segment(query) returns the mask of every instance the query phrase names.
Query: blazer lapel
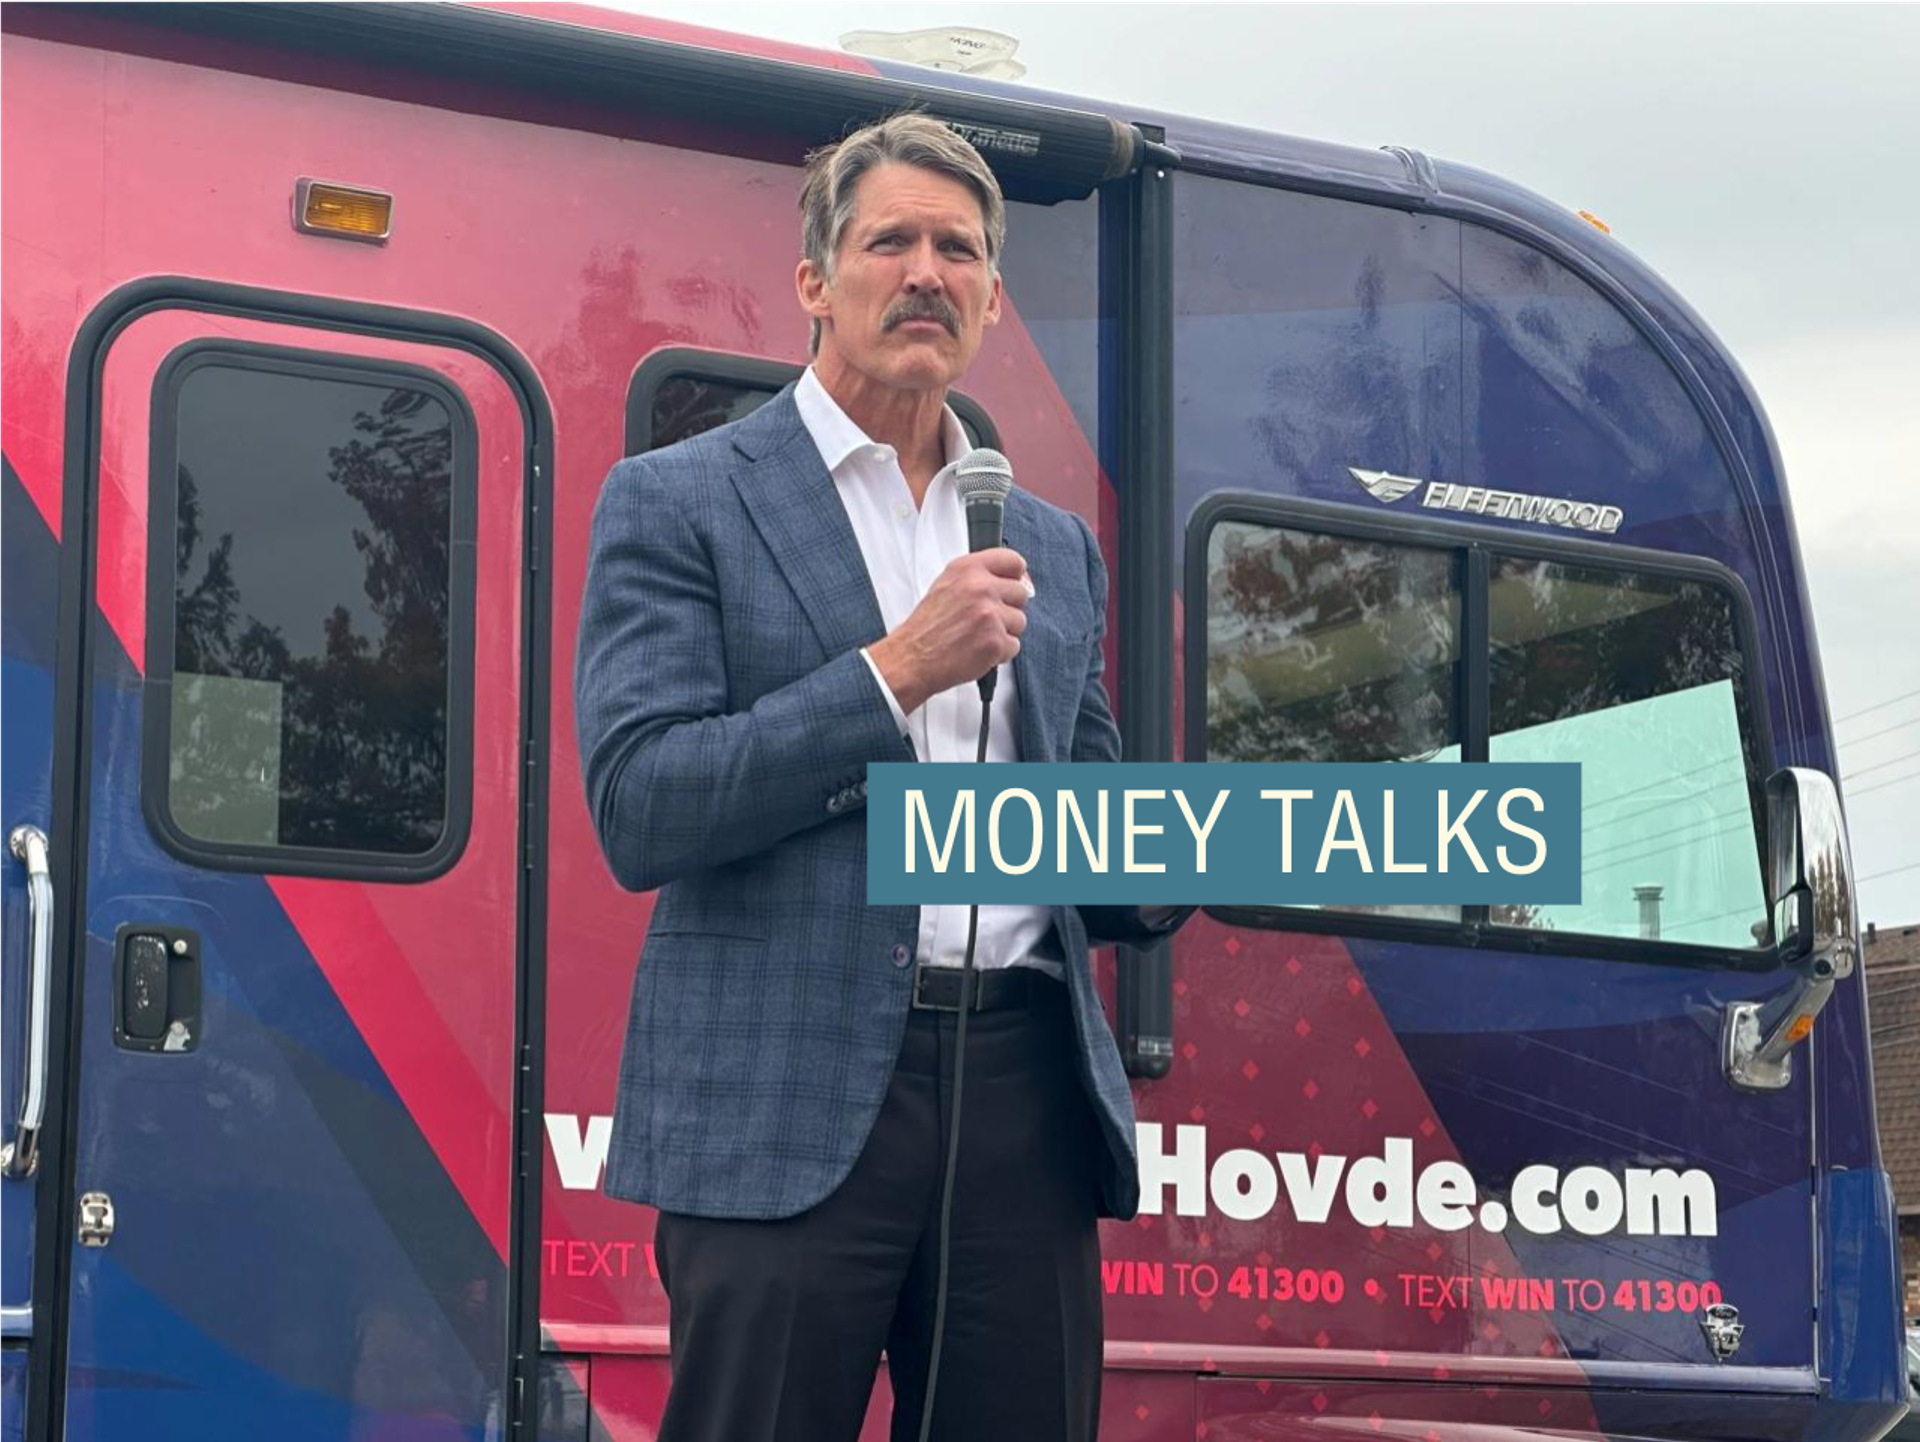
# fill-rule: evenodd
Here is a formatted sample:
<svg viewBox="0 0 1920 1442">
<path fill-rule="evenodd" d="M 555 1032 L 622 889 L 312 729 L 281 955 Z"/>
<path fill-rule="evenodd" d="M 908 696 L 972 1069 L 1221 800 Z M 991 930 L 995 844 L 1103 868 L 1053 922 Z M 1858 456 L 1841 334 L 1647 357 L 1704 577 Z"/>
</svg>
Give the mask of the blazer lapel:
<svg viewBox="0 0 1920 1442">
<path fill-rule="evenodd" d="M 799 415 L 789 386 L 740 425 L 732 441 L 742 460 L 731 477 L 745 507 L 830 658 L 879 640 L 886 630 L 864 558 L 837 489 Z M 1025 644 L 1014 659 L 1013 672 L 1020 698 L 1020 756 L 1027 761 L 1055 760 L 1050 719 L 1062 678 L 1057 629 L 1047 608 L 1050 583 L 1065 584 L 1048 571 L 1053 558 L 1032 510 L 1034 500 L 1016 489 L 1007 506 L 1004 543 L 1027 558 L 1038 591 Z M 1075 675 L 1071 706 L 1077 709 L 1080 699 Z"/>
<path fill-rule="evenodd" d="M 830 658 L 878 640 L 886 630 L 861 551 L 837 489 L 799 415 L 790 386 L 744 421 L 733 440 L 744 461 L 732 475 L 737 492 Z"/>
<path fill-rule="evenodd" d="M 1046 585 L 1043 559 L 1034 553 L 1039 531 L 1029 523 L 1024 495 L 1017 490 L 1009 497 L 1002 534 L 1005 544 L 1025 558 L 1037 592 L 1029 608 L 1029 625 L 1022 647 L 1013 660 L 1013 675 L 1020 699 L 1020 760 L 1030 762 L 1054 760 L 1045 723 L 1055 679 L 1053 667 L 1042 663 L 1057 659 L 1050 655 L 1043 656 L 1046 623 L 1038 614 L 1039 598 Z"/>
</svg>

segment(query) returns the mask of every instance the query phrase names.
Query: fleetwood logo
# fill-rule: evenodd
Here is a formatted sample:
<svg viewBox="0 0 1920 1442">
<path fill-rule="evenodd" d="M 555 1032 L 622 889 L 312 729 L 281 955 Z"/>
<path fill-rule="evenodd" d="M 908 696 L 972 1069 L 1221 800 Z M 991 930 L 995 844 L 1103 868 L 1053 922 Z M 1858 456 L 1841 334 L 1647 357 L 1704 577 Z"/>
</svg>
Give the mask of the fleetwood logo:
<svg viewBox="0 0 1920 1442">
<path fill-rule="evenodd" d="M 1371 471 L 1349 467 L 1350 474 L 1376 499 L 1389 504 L 1399 501 L 1422 483 L 1416 478 L 1405 477 L 1382 471 Z"/>
<path fill-rule="evenodd" d="M 1420 504 L 1424 507 L 1563 527 L 1601 534 L 1614 534 L 1623 522 L 1623 512 L 1617 507 L 1544 496 L 1443 482 L 1426 483 L 1417 478 L 1349 467 L 1349 473 L 1369 494 L 1384 504 L 1394 504 L 1424 486 Z"/>
</svg>

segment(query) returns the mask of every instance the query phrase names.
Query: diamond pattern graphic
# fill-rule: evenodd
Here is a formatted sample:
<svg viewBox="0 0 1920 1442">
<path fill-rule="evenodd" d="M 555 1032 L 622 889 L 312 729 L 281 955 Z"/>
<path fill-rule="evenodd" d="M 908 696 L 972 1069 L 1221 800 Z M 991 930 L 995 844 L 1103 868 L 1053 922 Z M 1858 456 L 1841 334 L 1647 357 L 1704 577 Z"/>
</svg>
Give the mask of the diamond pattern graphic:
<svg viewBox="0 0 1920 1442">
<path fill-rule="evenodd" d="M 1548 1314 L 1502 1314 L 1491 1332 L 1470 1280 L 1497 1267 L 1517 1272 L 1505 1240 L 1478 1227 L 1443 1234 L 1426 1227 L 1362 1227 L 1337 1199 L 1323 1222 L 1303 1226 L 1292 1213 L 1284 1183 L 1271 1213 L 1243 1220 L 1225 1216 L 1207 1197 L 1204 1215 L 1178 1215 L 1170 1185 L 1156 1214 L 1143 1213 L 1135 1228 L 1108 1229 L 1105 1256 L 1164 1268 L 1160 1291 L 1119 1288 L 1104 1299 L 1110 1340 L 1160 1338 L 1189 1347 L 1311 1348 L 1338 1357 L 1419 1358 L 1415 1375 L 1429 1386 L 1434 1354 L 1561 1359 Z M 1207 1167 L 1233 1148 L 1304 1153 L 1308 1168 L 1381 1156 L 1386 1137 L 1411 1138 L 1416 1168 L 1460 1156 L 1345 944 L 1336 938 L 1229 928 L 1202 914 L 1183 931 L 1175 949 L 1174 1076 L 1135 1090 L 1140 1119 L 1164 1127 L 1163 1146 L 1174 1147 L 1176 1125 L 1204 1126 Z M 1306 1272 L 1340 1276 L 1339 1301 L 1302 1300 L 1296 1279 Z M 1408 1275 L 1450 1279 L 1446 1306 L 1406 1293 Z M 1206 1298 L 1175 1280 L 1181 1265 L 1212 1268 Z M 1215 1437 L 1258 1437 L 1224 1415 L 1208 1418 Z M 1369 1409 L 1341 1405 L 1337 1414 L 1366 1436 Z M 1331 1411 L 1350 1394 L 1328 1383 L 1312 1410 Z M 1276 1384 L 1269 1417 L 1285 1415 L 1284 1384 Z M 1415 1438 L 1421 1430 L 1393 1430 L 1392 1435 Z"/>
</svg>

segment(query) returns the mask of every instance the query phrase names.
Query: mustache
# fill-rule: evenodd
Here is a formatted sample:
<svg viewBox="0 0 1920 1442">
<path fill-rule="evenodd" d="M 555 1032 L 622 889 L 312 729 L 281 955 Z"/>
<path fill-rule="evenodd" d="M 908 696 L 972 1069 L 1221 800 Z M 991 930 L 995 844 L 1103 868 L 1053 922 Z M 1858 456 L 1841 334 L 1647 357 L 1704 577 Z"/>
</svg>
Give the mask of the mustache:
<svg viewBox="0 0 1920 1442">
<path fill-rule="evenodd" d="M 901 302 L 887 311 L 883 317 L 883 331 L 890 332 L 900 325 L 913 320 L 933 320 L 940 324 L 952 335 L 957 338 L 960 320 L 957 310 L 941 295 L 925 292 Z"/>
</svg>

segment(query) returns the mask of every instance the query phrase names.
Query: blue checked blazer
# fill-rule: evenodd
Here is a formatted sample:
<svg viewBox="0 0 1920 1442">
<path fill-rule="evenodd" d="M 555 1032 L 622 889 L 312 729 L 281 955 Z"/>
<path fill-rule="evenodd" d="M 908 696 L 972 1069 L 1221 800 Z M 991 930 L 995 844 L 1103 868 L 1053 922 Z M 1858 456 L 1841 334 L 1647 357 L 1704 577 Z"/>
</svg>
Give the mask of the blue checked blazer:
<svg viewBox="0 0 1920 1442">
<path fill-rule="evenodd" d="M 868 763 L 914 759 L 860 650 L 886 632 L 863 558 L 833 482 L 787 390 L 743 420 L 613 467 L 596 506 L 574 677 L 580 752 L 590 813 L 613 874 L 629 890 L 660 889 L 634 979 L 604 1190 L 676 1213 L 773 1220 L 820 1202 L 846 1177 L 874 1125 L 904 1036 L 919 909 L 866 904 L 864 787 Z M 1102 683 L 1106 572 L 1086 522 L 1016 489 L 1007 503 L 1004 541 L 1026 559 L 1036 587 L 1014 672 L 1021 700 L 1021 756 L 1028 761 L 1119 760 L 1120 744 Z M 1089 924 L 1102 941 L 1151 940 L 1134 908 L 1055 908 L 1054 920 L 1070 989 L 1081 1075 L 1108 1144 L 1102 1196 L 1109 1215 L 1132 1217 L 1138 1198 L 1131 1092 L 1089 968 Z"/>
</svg>

